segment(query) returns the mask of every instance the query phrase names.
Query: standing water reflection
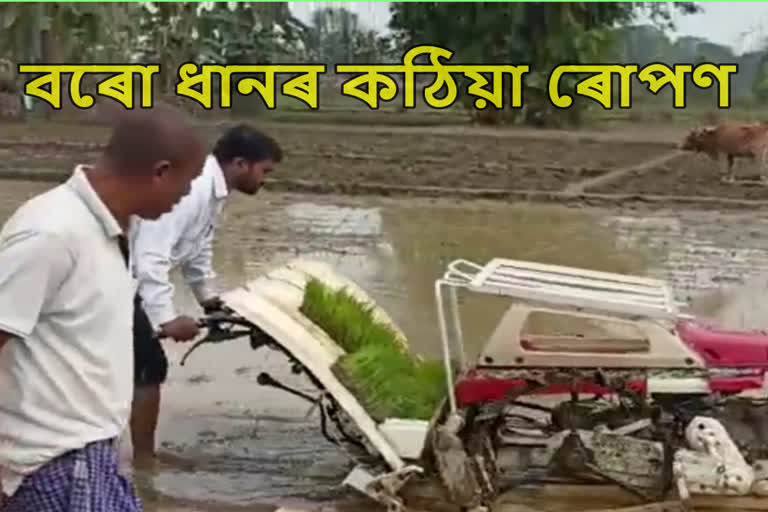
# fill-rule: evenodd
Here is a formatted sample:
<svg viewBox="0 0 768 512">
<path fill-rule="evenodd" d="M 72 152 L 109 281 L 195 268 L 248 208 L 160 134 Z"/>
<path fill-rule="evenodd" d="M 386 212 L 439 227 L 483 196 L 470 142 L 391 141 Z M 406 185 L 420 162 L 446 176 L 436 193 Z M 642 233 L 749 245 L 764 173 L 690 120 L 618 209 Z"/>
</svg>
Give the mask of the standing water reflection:
<svg viewBox="0 0 768 512">
<path fill-rule="evenodd" d="M 698 309 L 735 325 L 766 323 L 763 274 L 768 264 L 768 242 L 759 235 L 768 229 L 768 215 L 725 214 L 718 212 L 656 212 L 652 214 L 497 203 L 299 196 L 265 192 L 257 199 L 235 196 L 224 211 L 214 250 L 219 285 L 225 289 L 241 285 L 269 267 L 300 255 L 324 260 L 367 290 L 406 332 L 414 349 L 432 358 L 440 353 L 432 284 L 452 259 L 464 258 L 480 262 L 499 256 L 586 267 L 593 269 L 654 275 L 671 279 L 681 299 L 705 292 L 696 302 Z M 217 347 L 208 345 L 193 354 L 184 368 L 177 365 L 187 345 L 167 343 L 170 369 L 159 433 L 161 444 L 194 460 L 195 471 L 164 471 L 147 479 L 145 486 L 169 497 L 235 505 L 276 502 L 289 498 L 318 500 L 334 497 L 351 461 L 320 435 L 316 417 L 305 418 L 309 406 L 293 396 L 256 384 L 257 373 L 266 369 L 285 384 L 307 389 L 305 380 L 290 373 L 282 355 L 264 350 L 253 352 L 244 340 Z M 484 341 L 506 304 L 501 298 L 463 298 L 463 319 L 468 346 L 475 348 Z M 0 218 L 5 218 L 20 202 L 48 186 L 36 183 L 5 182 L 0 191 Z M 178 308 L 198 314 L 194 300 L 184 287 L 179 287 Z M 717 293 L 723 287 L 749 281 L 759 284 L 739 293 Z"/>
</svg>

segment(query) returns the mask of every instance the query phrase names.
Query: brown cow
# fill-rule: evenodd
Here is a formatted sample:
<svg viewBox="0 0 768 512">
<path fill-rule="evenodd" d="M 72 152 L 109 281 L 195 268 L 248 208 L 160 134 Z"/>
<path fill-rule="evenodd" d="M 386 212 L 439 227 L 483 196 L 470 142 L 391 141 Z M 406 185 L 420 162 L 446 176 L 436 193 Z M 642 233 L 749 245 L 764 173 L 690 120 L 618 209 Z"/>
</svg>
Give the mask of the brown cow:
<svg viewBox="0 0 768 512">
<path fill-rule="evenodd" d="M 733 167 L 735 158 L 740 157 L 747 158 L 753 161 L 760 159 L 762 180 L 768 179 L 764 174 L 768 160 L 768 123 L 755 122 L 757 123 L 723 123 L 712 126 L 697 127 L 690 131 L 678 148 L 685 151 L 702 152 L 715 161 L 720 161 L 720 154 L 726 154 L 727 172 L 726 181 L 733 182 L 735 178 Z"/>
</svg>

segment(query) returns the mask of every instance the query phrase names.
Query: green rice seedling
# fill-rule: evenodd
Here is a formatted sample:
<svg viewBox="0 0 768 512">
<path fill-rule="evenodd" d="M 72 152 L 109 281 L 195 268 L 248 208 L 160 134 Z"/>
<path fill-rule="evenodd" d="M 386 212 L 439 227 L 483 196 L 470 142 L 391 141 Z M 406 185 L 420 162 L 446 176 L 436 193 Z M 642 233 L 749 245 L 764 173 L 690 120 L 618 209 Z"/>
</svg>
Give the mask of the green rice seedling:
<svg viewBox="0 0 768 512">
<path fill-rule="evenodd" d="M 343 356 L 333 370 L 336 375 L 361 402 L 375 420 L 382 421 L 388 417 L 429 420 L 445 394 L 445 383 L 442 372 L 433 370 L 442 368 L 437 362 L 423 367 L 414 365 L 411 359 L 399 352 L 387 347 L 368 346 L 353 354 Z"/>
<path fill-rule="evenodd" d="M 409 394 L 413 392 L 408 386 L 407 378 L 413 371 L 413 365 L 409 358 L 391 347 L 383 346 L 369 345 L 354 353 L 342 356 L 334 368 L 334 372 L 358 399 L 374 418 L 381 420 L 388 416 L 402 416 L 402 411 L 407 408 Z"/>
<path fill-rule="evenodd" d="M 428 360 L 417 363 L 415 372 L 417 377 L 416 384 L 419 390 L 419 395 L 425 403 L 430 405 L 430 412 L 428 417 L 424 417 L 419 419 L 429 419 L 442 400 L 446 397 L 446 381 L 445 366 L 443 360 Z"/>
<path fill-rule="evenodd" d="M 373 315 L 373 307 L 361 303 L 344 289 L 334 291 L 318 280 L 310 279 L 307 283 L 300 311 L 309 319 L 324 330 L 332 339 L 348 353 L 354 352 L 366 344 L 397 344 L 397 334 L 390 326 L 376 321 Z"/>
<path fill-rule="evenodd" d="M 445 395 L 444 367 L 441 361 L 421 361 L 400 345 L 397 333 L 389 326 L 375 320 L 372 307 L 364 305 L 343 289 L 334 291 L 318 280 L 311 279 L 307 283 L 303 302 L 299 310 L 345 350 L 346 354 L 341 357 L 333 368 L 335 375 L 358 399 L 375 420 L 382 421 L 388 417 L 430 420 Z"/>
</svg>

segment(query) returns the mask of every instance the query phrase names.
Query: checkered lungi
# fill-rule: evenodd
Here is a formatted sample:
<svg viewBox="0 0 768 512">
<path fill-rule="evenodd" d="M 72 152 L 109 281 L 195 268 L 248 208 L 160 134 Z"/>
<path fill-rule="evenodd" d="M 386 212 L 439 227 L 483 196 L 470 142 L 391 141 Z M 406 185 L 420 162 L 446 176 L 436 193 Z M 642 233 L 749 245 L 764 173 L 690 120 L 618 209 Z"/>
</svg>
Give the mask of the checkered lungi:
<svg viewBox="0 0 768 512">
<path fill-rule="evenodd" d="M 118 473 L 118 455 L 113 440 L 92 442 L 82 449 L 67 453 L 49 462 L 25 478 L 13 496 L 0 503 L 0 512 L 142 512 L 142 505 L 131 484 L 127 479 Z"/>
</svg>

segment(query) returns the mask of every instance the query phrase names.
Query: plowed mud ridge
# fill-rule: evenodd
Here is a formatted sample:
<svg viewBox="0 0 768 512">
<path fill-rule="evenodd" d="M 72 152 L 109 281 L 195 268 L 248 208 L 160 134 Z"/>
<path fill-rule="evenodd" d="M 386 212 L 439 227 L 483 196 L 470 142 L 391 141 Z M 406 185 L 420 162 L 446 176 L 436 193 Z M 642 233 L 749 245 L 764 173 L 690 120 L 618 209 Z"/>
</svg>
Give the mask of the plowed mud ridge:
<svg viewBox="0 0 768 512">
<path fill-rule="evenodd" d="M 742 179 L 726 184 L 720 177 L 720 166 L 703 155 L 682 152 L 675 149 L 686 129 L 627 128 L 605 132 L 557 131 L 521 129 L 498 130 L 467 126 L 424 127 L 257 123 L 280 142 L 285 152 L 285 160 L 268 180 L 267 187 L 280 191 L 364 195 L 477 198 L 513 201 L 525 200 L 602 206 L 639 204 L 712 208 L 768 208 L 768 188 L 757 180 L 761 165 L 742 160 L 736 164 Z M 74 164 L 96 160 L 109 132 L 106 127 L 34 122 L 0 129 L 0 178 L 58 181 L 66 177 Z M 202 130 L 211 142 L 222 132 L 222 123 L 203 125 Z"/>
</svg>

